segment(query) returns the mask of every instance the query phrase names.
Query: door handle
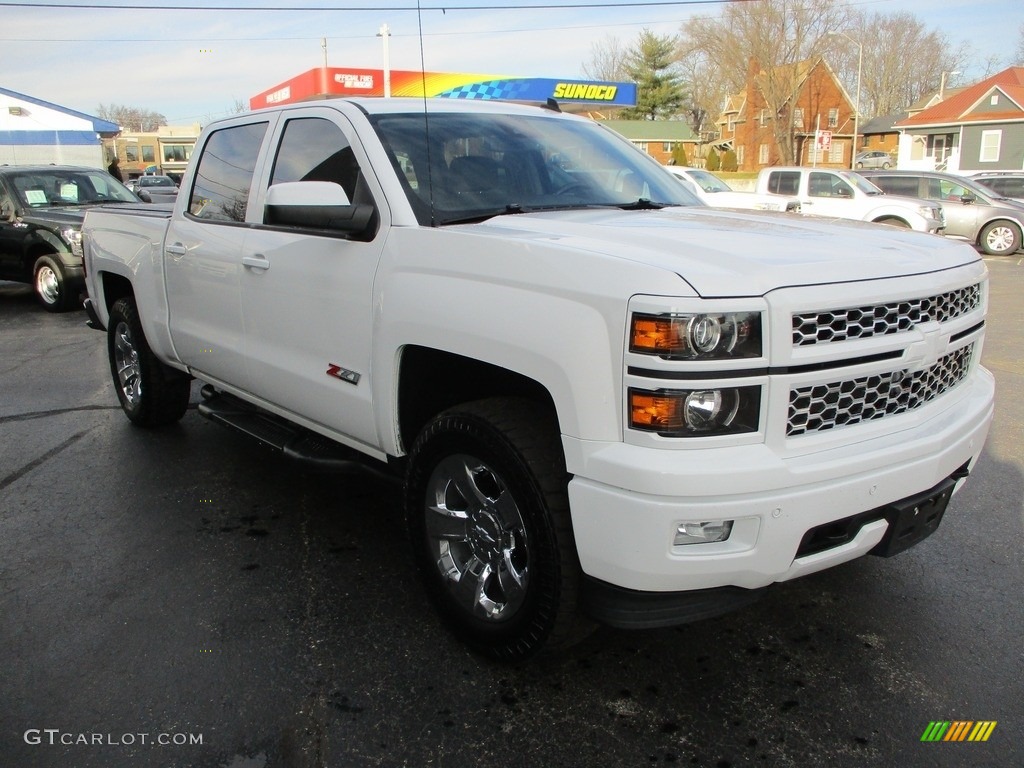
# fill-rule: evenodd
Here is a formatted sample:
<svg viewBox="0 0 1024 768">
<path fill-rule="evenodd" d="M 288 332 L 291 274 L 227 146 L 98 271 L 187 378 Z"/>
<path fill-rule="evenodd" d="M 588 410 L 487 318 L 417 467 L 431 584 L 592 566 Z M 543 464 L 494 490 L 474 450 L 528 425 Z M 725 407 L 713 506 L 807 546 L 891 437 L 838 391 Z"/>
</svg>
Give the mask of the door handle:
<svg viewBox="0 0 1024 768">
<path fill-rule="evenodd" d="M 182 243 L 176 243 L 172 244 L 166 245 L 164 249 L 166 254 L 179 259 L 187 254 L 187 249 Z"/>
<path fill-rule="evenodd" d="M 249 268 L 257 270 L 268 270 L 270 267 L 270 262 L 262 255 L 257 254 L 250 256 L 242 256 L 242 262 L 243 266 Z"/>
</svg>

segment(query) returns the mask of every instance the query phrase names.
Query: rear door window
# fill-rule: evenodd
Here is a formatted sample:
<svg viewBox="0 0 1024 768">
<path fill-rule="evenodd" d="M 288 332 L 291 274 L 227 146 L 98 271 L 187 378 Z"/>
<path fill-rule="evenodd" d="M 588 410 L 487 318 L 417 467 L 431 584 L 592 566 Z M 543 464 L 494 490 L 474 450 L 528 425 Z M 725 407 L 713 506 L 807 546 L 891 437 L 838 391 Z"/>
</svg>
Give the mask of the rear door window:
<svg viewBox="0 0 1024 768">
<path fill-rule="evenodd" d="M 211 134 L 202 151 L 196 173 L 190 200 L 189 213 L 196 218 L 222 222 L 244 222 L 256 164 L 268 123 L 261 122 L 224 128 Z"/>
</svg>

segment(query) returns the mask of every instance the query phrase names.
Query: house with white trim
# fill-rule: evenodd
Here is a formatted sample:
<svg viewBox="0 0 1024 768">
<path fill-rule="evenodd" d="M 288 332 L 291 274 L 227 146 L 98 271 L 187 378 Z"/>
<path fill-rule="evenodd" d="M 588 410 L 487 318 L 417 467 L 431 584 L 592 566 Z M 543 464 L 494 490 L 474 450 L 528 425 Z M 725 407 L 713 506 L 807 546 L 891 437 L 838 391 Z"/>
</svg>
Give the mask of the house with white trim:
<svg viewBox="0 0 1024 768">
<path fill-rule="evenodd" d="M 896 123 L 896 127 L 900 132 L 897 168 L 911 170 L 942 170 L 964 174 L 986 171 L 1024 171 L 1024 67 L 1010 67 L 974 85 L 964 88 L 933 105 Z"/>
<path fill-rule="evenodd" d="M 114 123 L 0 87 L 0 165 L 56 164 L 106 168 L 109 162 L 102 145 L 102 138 L 115 136 L 121 129 Z"/>
</svg>

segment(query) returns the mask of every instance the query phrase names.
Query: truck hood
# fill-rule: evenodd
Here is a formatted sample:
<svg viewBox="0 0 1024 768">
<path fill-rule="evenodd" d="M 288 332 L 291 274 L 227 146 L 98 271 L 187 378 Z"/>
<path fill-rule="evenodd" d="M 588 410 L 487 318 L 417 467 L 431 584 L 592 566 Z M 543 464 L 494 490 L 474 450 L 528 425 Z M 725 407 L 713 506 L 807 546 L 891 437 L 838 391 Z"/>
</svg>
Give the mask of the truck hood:
<svg viewBox="0 0 1024 768">
<path fill-rule="evenodd" d="M 22 210 L 20 218 L 24 223 L 50 227 L 55 229 L 59 229 L 70 226 L 76 229 L 80 229 L 86 213 L 90 206 L 84 205 L 82 206 L 60 206 Z"/>
<path fill-rule="evenodd" d="M 702 206 L 645 211 L 595 209 L 526 213 L 495 217 L 483 223 L 451 226 L 467 233 L 486 238 L 535 240 L 663 268 L 681 277 L 702 297 L 761 296 L 777 288 L 880 279 L 939 271 L 975 262 L 981 257 L 968 245 L 938 237 L 884 225 L 765 212 L 740 212 L 707 208 Z"/>
</svg>

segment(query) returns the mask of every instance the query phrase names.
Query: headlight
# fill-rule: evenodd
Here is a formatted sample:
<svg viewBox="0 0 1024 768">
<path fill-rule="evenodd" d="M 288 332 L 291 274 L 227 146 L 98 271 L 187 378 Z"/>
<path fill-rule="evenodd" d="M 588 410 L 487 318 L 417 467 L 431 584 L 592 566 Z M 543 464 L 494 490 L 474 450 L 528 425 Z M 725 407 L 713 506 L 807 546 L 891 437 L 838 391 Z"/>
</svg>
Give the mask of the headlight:
<svg viewBox="0 0 1024 768">
<path fill-rule="evenodd" d="M 632 429 L 654 432 L 666 437 L 717 436 L 757 431 L 760 409 L 761 388 L 756 386 L 685 390 L 663 390 L 651 391 L 634 388 L 629 388 L 629 424 Z"/>
<path fill-rule="evenodd" d="M 755 312 L 728 313 L 668 314 L 659 315 L 635 313 L 631 317 L 630 352 L 657 355 L 666 359 L 713 360 L 760 357 L 762 353 L 760 313 Z"/>
<path fill-rule="evenodd" d="M 920 206 L 918 210 L 919 214 L 924 217 L 940 221 L 943 221 L 942 209 L 931 206 Z"/>
<path fill-rule="evenodd" d="M 76 257 L 83 257 L 82 239 L 81 230 L 68 227 L 63 229 L 61 233 L 65 241 L 69 244 L 71 251 Z"/>
</svg>

